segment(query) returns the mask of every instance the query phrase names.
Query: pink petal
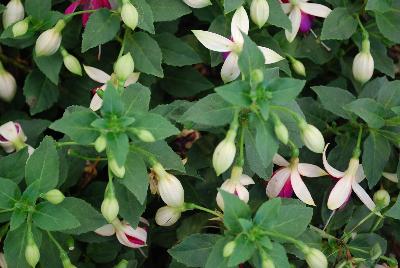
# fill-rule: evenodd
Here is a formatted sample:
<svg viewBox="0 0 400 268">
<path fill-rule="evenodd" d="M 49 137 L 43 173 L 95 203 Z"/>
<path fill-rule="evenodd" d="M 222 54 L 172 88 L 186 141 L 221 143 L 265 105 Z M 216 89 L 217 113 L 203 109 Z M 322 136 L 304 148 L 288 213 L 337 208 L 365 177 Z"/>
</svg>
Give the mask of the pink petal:
<svg viewBox="0 0 400 268">
<path fill-rule="evenodd" d="M 330 175 L 335 178 L 342 178 L 344 176 L 344 172 L 339 171 L 334 168 L 330 165 L 329 164 L 326 157 L 326 151 L 329 145 L 329 142 L 325 147 L 324 151 L 323 152 L 323 163 L 324 167 L 329 174 Z"/>
<path fill-rule="evenodd" d="M 344 176 L 343 178 L 338 181 L 332 190 L 329 196 L 327 205 L 329 209 L 334 210 L 342 206 L 346 201 L 351 193 L 352 189 L 352 181 L 351 177 L 347 176 Z"/>
<path fill-rule="evenodd" d="M 291 181 L 292 180 L 288 179 L 280 192 L 278 195 L 279 197 L 286 198 L 291 198 L 293 194 L 293 188 L 291 182 Z"/>
<path fill-rule="evenodd" d="M 269 198 L 272 198 L 277 197 L 283 188 L 287 180 L 289 179 L 290 175 L 290 169 L 288 168 L 281 168 L 275 173 L 269 181 L 266 188 L 266 193 Z"/>
<path fill-rule="evenodd" d="M 305 33 L 309 32 L 312 26 L 314 18 L 313 16 L 303 12 L 301 14 L 301 21 L 299 31 Z"/>
<path fill-rule="evenodd" d="M 66 14 L 70 14 L 74 12 L 81 3 L 81 0 L 77 0 L 79 1 L 76 1 L 70 4 L 66 9 L 64 13 Z"/>
</svg>

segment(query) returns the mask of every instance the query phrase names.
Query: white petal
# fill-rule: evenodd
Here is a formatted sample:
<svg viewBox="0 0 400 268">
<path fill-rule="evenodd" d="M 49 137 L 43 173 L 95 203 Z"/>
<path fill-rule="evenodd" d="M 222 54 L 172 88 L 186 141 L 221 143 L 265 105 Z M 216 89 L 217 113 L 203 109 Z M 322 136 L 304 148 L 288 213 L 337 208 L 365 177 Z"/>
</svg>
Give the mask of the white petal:
<svg viewBox="0 0 400 268">
<path fill-rule="evenodd" d="M 332 10 L 324 5 L 312 3 L 299 3 L 300 8 L 303 12 L 314 16 L 326 18 L 330 13 Z"/>
<path fill-rule="evenodd" d="M 299 199 L 303 202 L 309 205 L 315 206 L 315 204 L 313 200 L 309 191 L 300 176 L 299 172 L 295 169 L 293 169 L 290 178 L 291 182 L 294 192 Z"/>
<path fill-rule="evenodd" d="M 275 165 L 282 166 L 284 167 L 289 166 L 289 162 L 280 155 L 277 153 L 276 153 L 273 158 L 273 162 Z"/>
<path fill-rule="evenodd" d="M 14 122 L 10 121 L 0 126 L 0 135 L 4 137 L 6 140 L 11 141 L 16 140 L 18 137 L 18 132 Z"/>
<path fill-rule="evenodd" d="M 88 66 L 83 65 L 85 71 L 90 78 L 95 81 L 101 83 L 105 84 L 106 83 L 111 79 L 110 75 L 109 75 L 103 71 L 94 67 Z"/>
<path fill-rule="evenodd" d="M 240 6 L 235 12 L 232 19 L 231 24 L 231 31 L 232 37 L 235 43 L 242 44 L 243 44 L 243 40 L 242 33 L 246 34 L 247 36 L 249 29 L 249 19 L 247 14 L 243 6 Z"/>
<path fill-rule="evenodd" d="M 113 225 L 111 224 L 107 224 L 95 230 L 94 232 L 102 236 L 111 236 L 115 234 L 115 229 Z"/>
<path fill-rule="evenodd" d="M 352 180 L 350 176 L 344 176 L 343 178 L 338 181 L 332 190 L 329 196 L 327 205 L 329 209 L 334 210 L 338 208 L 344 204 L 348 198 L 351 193 L 352 189 Z"/>
<path fill-rule="evenodd" d="M 241 200 L 246 203 L 248 203 L 249 199 L 249 193 L 247 189 L 243 186 L 239 184 L 237 184 L 235 189 L 235 193 L 239 198 Z"/>
<path fill-rule="evenodd" d="M 358 167 L 358 168 L 355 175 L 355 179 L 357 183 L 359 183 L 366 178 L 366 176 L 363 169 L 363 166 L 360 164 Z"/>
<path fill-rule="evenodd" d="M 363 188 L 355 181 L 353 181 L 352 186 L 353 190 L 363 203 L 372 211 L 375 209 L 375 205 L 373 201 Z"/>
<path fill-rule="evenodd" d="M 90 105 L 90 110 L 91 108 L 94 112 L 95 111 L 99 110 L 102 106 L 103 101 L 101 97 L 96 93 L 92 98 Z"/>
<path fill-rule="evenodd" d="M 332 167 L 328 162 L 326 156 L 326 151 L 329 145 L 329 142 L 325 147 L 324 151 L 323 152 L 323 164 L 325 169 L 329 174 L 330 175 L 335 178 L 342 178 L 344 176 L 344 172 L 342 172 Z"/>
<path fill-rule="evenodd" d="M 289 179 L 290 175 L 290 171 L 291 172 L 289 168 L 281 168 L 275 173 L 269 181 L 266 188 L 266 193 L 269 198 L 272 198 L 277 197 L 280 192 L 288 179 Z"/>
<path fill-rule="evenodd" d="M 286 14 L 290 13 L 291 9 L 292 11 L 293 5 L 289 3 L 281 3 L 281 6 L 284 13 Z"/>
<path fill-rule="evenodd" d="M 382 173 L 383 177 L 384 177 L 389 180 L 393 182 L 398 183 L 399 179 L 398 180 L 397 174 L 393 173 L 390 173 L 384 172 Z"/>
<path fill-rule="evenodd" d="M 289 15 L 289 19 L 290 19 L 292 27 L 292 29 L 291 31 L 285 30 L 285 34 L 288 41 L 291 42 L 294 40 L 297 34 L 300 27 L 301 19 L 301 12 L 299 8 L 298 7 L 294 7 L 291 11 Z"/>
<path fill-rule="evenodd" d="M 201 43 L 207 48 L 213 51 L 222 52 L 230 52 L 233 45 L 233 42 L 230 40 L 218 34 L 206 31 L 198 30 L 194 30 L 192 31 L 196 37 L 199 41 Z"/>
<path fill-rule="evenodd" d="M 246 186 L 246 185 L 255 184 L 254 180 L 249 176 L 244 174 L 243 173 L 240 177 L 240 184 Z"/>
<path fill-rule="evenodd" d="M 210 0 L 183 0 L 187 5 L 193 8 L 202 8 L 212 4 Z"/>
<path fill-rule="evenodd" d="M 310 177 L 319 177 L 328 175 L 324 170 L 319 167 L 315 165 L 304 163 L 299 163 L 298 165 L 298 169 L 299 173 L 303 176 Z"/>
<path fill-rule="evenodd" d="M 265 64 L 270 64 L 275 63 L 284 59 L 283 57 L 271 49 L 265 47 L 259 46 L 258 46 L 262 53 L 263 53 L 265 60 Z"/>
<path fill-rule="evenodd" d="M 124 87 L 128 87 L 128 86 L 137 82 L 139 78 L 140 74 L 139 72 L 135 72 L 131 74 L 130 74 L 124 84 Z"/>
<path fill-rule="evenodd" d="M 226 59 L 222 67 L 221 72 L 221 77 L 222 79 L 225 83 L 230 82 L 236 79 L 240 74 L 240 70 L 238 64 L 238 56 L 234 53 L 230 53 Z"/>
</svg>

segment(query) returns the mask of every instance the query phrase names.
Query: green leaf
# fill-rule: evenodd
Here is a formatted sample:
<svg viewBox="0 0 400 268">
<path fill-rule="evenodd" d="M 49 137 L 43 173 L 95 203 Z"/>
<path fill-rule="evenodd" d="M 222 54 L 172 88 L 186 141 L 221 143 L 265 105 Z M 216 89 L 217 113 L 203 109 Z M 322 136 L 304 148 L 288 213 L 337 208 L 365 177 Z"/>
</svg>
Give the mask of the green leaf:
<svg viewBox="0 0 400 268">
<path fill-rule="evenodd" d="M 60 52 L 56 52 L 56 53 L 50 56 L 45 56 L 37 57 L 36 54 L 33 58 L 35 62 L 38 67 L 42 72 L 50 81 L 56 85 L 58 84 L 59 80 L 59 75 L 61 68 L 63 64 L 63 57 L 62 57 Z"/>
<path fill-rule="evenodd" d="M 154 34 L 154 19 L 152 10 L 150 6 L 146 1 L 147 0 L 134 0 L 134 2 L 133 3 L 137 10 L 139 15 L 138 27 L 150 33 Z"/>
<path fill-rule="evenodd" d="M 249 96 L 250 92 L 250 86 L 248 82 L 239 80 L 238 81 L 234 81 L 232 82 L 219 87 L 215 88 L 216 93 L 220 96 L 226 101 L 234 105 L 237 105 L 243 107 L 247 107 L 251 105 L 251 100 Z"/>
<path fill-rule="evenodd" d="M 325 109 L 334 114 L 346 119 L 350 119 L 352 114 L 342 108 L 343 106 L 355 100 L 355 97 L 349 91 L 336 87 L 319 86 L 311 87 L 317 94 L 322 105 Z"/>
<path fill-rule="evenodd" d="M 392 108 L 400 105 L 400 81 L 396 80 L 384 84 L 379 90 L 377 101 L 383 105 L 385 109 L 390 109 Z"/>
<path fill-rule="evenodd" d="M 175 259 L 179 262 L 182 263 L 188 267 L 204 267 L 211 252 L 214 245 L 221 237 L 220 235 L 212 234 L 193 234 L 193 235 L 186 237 L 182 242 L 168 250 L 168 253 Z"/>
<path fill-rule="evenodd" d="M 400 30 L 398 26 L 400 23 L 400 16 L 398 16 L 398 10 L 393 10 L 395 11 L 391 11 L 383 13 L 376 12 L 375 15 L 377 25 L 379 30 L 383 35 L 383 36 L 387 38 L 391 41 L 395 43 L 400 43 Z"/>
<path fill-rule="evenodd" d="M 269 14 L 268 23 L 272 24 L 273 25 L 290 31 L 291 29 L 291 23 L 287 15 L 283 12 L 280 1 L 278 0 L 268 0 L 268 2 L 270 10 Z"/>
<path fill-rule="evenodd" d="M 359 258 L 363 258 L 368 259 L 371 257 L 369 251 L 377 244 L 378 244 L 383 252 L 386 252 L 387 247 L 387 243 L 386 240 L 377 234 L 373 233 L 366 233 L 364 234 L 358 234 L 349 244 L 349 248 L 352 255 Z M 366 251 L 367 253 L 362 252 L 362 251 Z"/>
<path fill-rule="evenodd" d="M 202 60 L 193 48 L 185 42 L 180 39 L 169 33 L 161 33 L 154 36 L 157 42 L 161 49 L 163 56 L 163 63 L 173 66 L 182 66 L 195 64 L 201 62 Z"/>
<path fill-rule="evenodd" d="M 256 247 L 255 242 L 250 240 L 248 236 L 244 234 L 243 234 L 241 235 L 240 235 L 235 239 L 236 245 L 232 254 L 229 258 L 228 262 L 228 266 L 233 267 L 245 262 L 250 259 L 252 255 L 253 255 L 256 249 Z"/>
<path fill-rule="evenodd" d="M 35 207 L 35 211 L 32 216 L 33 221 L 35 225 L 44 230 L 51 231 L 60 231 L 75 228 L 80 225 L 79 221 L 67 210 L 60 206 L 54 205 L 48 202 L 43 202 Z"/>
<path fill-rule="evenodd" d="M 276 243 L 274 242 L 272 247 L 267 251 L 272 260 L 275 265 L 275 267 L 286 268 L 290 268 L 291 266 L 289 262 L 285 248 L 285 247 L 278 243 Z"/>
<path fill-rule="evenodd" d="M 390 155 L 391 149 L 390 145 L 386 138 L 379 134 L 375 132 L 371 131 L 369 136 L 365 141 L 363 147 L 363 151 L 362 160 L 364 171 L 368 181 L 369 187 L 371 188 L 376 185 L 379 181 L 381 177 L 383 171 L 386 165 Z"/>
<path fill-rule="evenodd" d="M 219 126 L 224 125 L 231 122 L 233 117 L 234 107 L 228 103 L 222 98 L 216 94 L 210 94 L 197 102 L 182 115 L 181 121 L 191 121 L 195 123 L 207 125 L 212 126 Z"/>
<path fill-rule="evenodd" d="M 395 76 L 395 66 L 393 60 L 388 54 L 388 50 L 384 44 L 382 43 L 380 39 L 371 39 L 371 54 L 374 60 L 375 68 L 381 72 L 392 78 L 396 77 Z"/>
<path fill-rule="evenodd" d="M 180 0 L 165 0 L 161 1 L 157 0 L 147 0 L 148 4 L 151 6 L 153 13 L 154 17 L 154 21 L 158 22 L 161 21 L 169 21 L 176 20 L 176 19 L 188 14 L 191 13 L 191 9 L 184 3 Z"/>
<path fill-rule="evenodd" d="M 118 133 L 110 132 L 106 134 L 107 144 L 106 150 L 108 157 L 112 156 L 116 161 L 119 166 L 124 166 L 129 149 L 129 140 L 127 134 L 123 133 Z"/>
<path fill-rule="evenodd" d="M 224 0 L 224 10 L 225 14 L 230 13 L 230 12 L 235 10 L 243 5 L 244 1 L 245 0 Z"/>
<path fill-rule="evenodd" d="M 222 196 L 224 201 L 224 224 L 226 228 L 234 232 L 240 232 L 242 228 L 240 224 L 239 219 L 249 219 L 251 215 L 250 207 L 236 196 L 227 192 L 220 190 Z"/>
<path fill-rule="evenodd" d="M 149 181 L 147 170 L 145 163 L 142 157 L 136 153 L 130 152 L 127 157 L 126 165 L 126 170 L 125 175 L 121 182 L 131 193 L 135 195 L 136 199 L 138 200 L 140 204 L 143 204 L 146 200 Z"/>
<path fill-rule="evenodd" d="M 120 26 L 120 19 L 119 15 L 114 14 L 107 9 L 99 9 L 92 14 L 89 19 L 86 25 L 84 32 L 82 36 L 82 53 L 92 48 L 103 44 L 111 40 L 115 37 L 119 30 Z"/>
<path fill-rule="evenodd" d="M 56 85 L 55 85 L 42 74 L 37 70 L 33 70 L 27 77 L 25 81 L 23 91 L 26 98 L 26 102 L 30 108 L 31 115 L 34 115 L 47 109 L 51 107 L 57 100 L 59 95 L 59 91 Z"/>
<path fill-rule="evenodd" d="M 267 84 L 267 88 L 266 90 L 271 92 L 272 94 L 272 101 L 275 103 L 286 103 L 295 99 L 302 90 L 304 86 L 306 81 L 305 80 L 301 80 L 290 78 L 277 78 L 270 80 Z"/>
<path fill-rule="evenodd" d="M 385 213 L 385 217 L 386 216 L 399 220 L 400 220 L 400 195 L 399 195 L 396 200 L 395 204 Z"/>
<path fill-rule="evenodd" d="M 102 114 L 105 115 L 122 115 L 123 112 L 125 108 L 121 97 L 115 88 L 110 82 L 107 86 L 106 90 L 104 91 L 103 104 L 101 110 Z"/>
<path fill-rule="evenodd" d="M 146 113 L 142 114 L 136 114 L 135 118 L 136 120 L 131 127 L 135 128 L 147 130 L 152 133 L 155 139 L 158 140 L 164 139 L 173 135 L 176 135 L 180 133 L 180 131 L 166 119 L 160 115 L 153 113 Z"/>
<path fill-rule="evenodd" d="M 381 128 L 385 122 L 381 115 L 384 113 L 382 105 L 381 105 L 372 99 L 366 98 L 362 98 L 354 101 L 345 105 L 343 109 L 350 111 L 354 113 L 365 121 L 370 127 L 375 128 Z"/>
<path fill-rule="evenodd" d="M 265 225 L 268 226 L 268 222 L 269 222 L 271 218 L 273 218 L 277 217 L 282 203 L 280 198 L 275 198 L 263 203 L 259 208 L 254 218 L 254 221 L 256 225 L 261 227 Z"/>
<path fill-rule="evenodd" d="M 27 14 L 39 20 L 43 20 L 47 18 L 49 13 L 51 9 L 51 0 L 26 0 L 24 6 L 25 10 Z"/>
<path fill-rule="evenodd" d="M 165 69 L 165 75 L 164 79 L 160 80 L 160 84 L 163 90 L 174 96 L 179 97 L 187 97 L 194 96 L 201 92 L 208 90 L 214 87 L 214 85 L 197 71 L 192 67 L 187 66 L 182 68 L 169 68 Z"/>
<path fill-rule="evenodd" d="M 227 262 L 227 258 L 223 258 L 223 250 L 225 246 L 230 240 L 229 239 L 231 238 L 227 237 L 221 237 L 220 239 L 216 241 L 214 246 L 211 251 L 205 265 L 205 268 L 228 268 Z"/>
<path fill-rule="evenodd" d="M 0 158 L 0 177 L 9 179 L 15 182 L 15 183 L 19 183 L 23 178 L 25 174 L 23 168 L 20 168 L 25 165 L 28 158 L 28 152 L 27 148 L 24 149 L 19 151 Z"/>
<path fill-rule="evenodd" d="M 10 231 L 13 231 L 17 229 L 23 224 L 26 222 L 27 212 L 17 208 L 18 209 L 15 209 L 11 216 L 10 221 Z"/>
<path fill-rule="evenodd" d="M 149 109 L 150 97 L 150 89 L 138 83 L 136 83 L 126 87 L 121 96 L 122 100 L 123 101 L 125 106 L 125 110 L 124 115 L 127 116 L 134 116 L 135 113 L 140 113 L 147 112 Z"/>
<path fill-rule="evenodd" d="M 278 149 L 279 145 L 274 133 L 271 121 L 265 122 L 261 119 L 257 119 L 255 123 L 255 138 L 254 136 L 255 142 L 256 150 L 260 160 L 264 167 L 268 167 L 272 162 L 273 157 L 276 153 Z"/>
<path fill-rule="evenodd" d="M 157 76 L 158 77 L 163 77 L 163 70 L 161 66 L 162 57 L 162 53 L 160 48 L 158 44 L 151 36 L 144 32 L 135 32 L 127 36 L 125 50 L 131 53 L 135 63 L 135 68 L 141 72 Z M 158 5 L 162 5 L 160 1 Z"/>
<path fill-rule="evenodd" d="M 13 208 L 16 202 L 20 199 L 21 195 L 18 185 L 14 182 L 8 179 L 6 179 L 0 178 L 0 209 L 6 209 Z"/>
<path fill-rule="evenodd" d="M 62 118 L 52 123 L 50 126 L 51 129 L 61 132 L 69 136 L 73 140 L 82 145 L 87 145 L 94 142 L 99 135 L 98 130 L 91 126 L 91 123 L 99 117 L 93 112 L 89 109 L 79 109 L 81 110 L 71 112 L 67 111 L 64 114 Z"/>
<path fill-rule="evenodd" d="M 376 11 L 374 12 L 379 12 L 383 13 L 389 11 L 391 8 L 391 4 L 392 0 L 368 0 L 366 5 L 365 8 L 367 10 Z"/>
<path fill-rule="evenodd" d="M 247 35 L 243 35 L 244 42 L 242 51 L 241 52 L 239 56 L 238 63 L 240 69 L 242 74 L 246 76 L 249 76 L 253 70 L 262 68 L 265 64 L 265 59 L 262 52 L 261 51 L 258 47 Z"/>
<path fill-rule="evenodd" d="M 26 164 L 25 171 L 25 178 L 27 185 L 37 182 L 37 186 L 40 192 L 45 192 L 52 189 L 57 186 L 59 177 L 59 161 L 57 152 L 54 140 L 50 137 L 46 136 L 40 144 L 39 146 L 29 158 Z"/>
<path fill-rule="evenodd" d="M 355 32 L 357 28 L 357 22 L 353 16 L 347 8 L 340 7 L 334 9 L 328 16 L 324 21 L 322 29 L 321 38 L 323 40 L 327 40 L 331 39 L 338 40 L 342 40 L 349 39 Z"/>
<path fill-rule="evenodd" d="M 72 229 L 63 230 L 64 233 L 78 235 L 96 230 L 98 228 L 106 224 L 104 217 L 94 208 L 90 204 L 83 200 L 78 198 L 72 197 L 66 197 L 62 203 L 57 206 L 67 210 L 71 214 L 79 221 L 80 225 Z"/>
</svg>

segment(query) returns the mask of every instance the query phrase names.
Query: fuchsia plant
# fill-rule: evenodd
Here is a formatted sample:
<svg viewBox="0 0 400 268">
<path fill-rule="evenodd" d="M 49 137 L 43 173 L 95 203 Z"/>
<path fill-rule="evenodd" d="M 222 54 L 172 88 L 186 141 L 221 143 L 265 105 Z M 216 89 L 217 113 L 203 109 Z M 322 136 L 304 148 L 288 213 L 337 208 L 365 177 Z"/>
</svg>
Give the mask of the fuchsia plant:
<svg viewBox="0 0 400 268">
<path fill-rule="evenodd" d="M 98 9 L 103 8 L 111 9 L 111 5 L 109 1 L 110 0 L 78 0 L 73 2 L 65 9 L 65 14 L 70 14 L 74 12 L 75 12 L 80 6 L 83 11 L 90 11 Z M 82 14 L 82 26 L 86 26 L 90 16 L 89 12 Z"/>
</svg>

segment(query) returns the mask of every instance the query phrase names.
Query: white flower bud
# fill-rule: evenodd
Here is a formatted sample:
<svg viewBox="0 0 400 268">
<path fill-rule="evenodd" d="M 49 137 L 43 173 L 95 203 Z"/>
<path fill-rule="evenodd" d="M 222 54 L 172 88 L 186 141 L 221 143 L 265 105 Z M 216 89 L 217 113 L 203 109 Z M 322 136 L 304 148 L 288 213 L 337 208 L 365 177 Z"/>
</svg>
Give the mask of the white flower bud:
<svg viewBox="0 0 400 268">
<path fill-rule="evenodd" d="M 295 72 L 296 73 L 301 76 L 306 76 L 306 72 L 305 67 L 301 61 L 295 59 L 291 61 L 292 67 Z"/>
<path fill-rule="evenodd" d="M 267 1 L 265 0 L 252 0 L 252 2 L 250 8 L 250 16 L 253 22 L 260 28 L 267 22 L 269 15 L 269 6 Z"/>
<path fill-rule="evenodd" d="M 99 153 L 103 152 L 106 148 L 107 142 L 106 137 L 104 135 L 100 135 L 96 140 L 94 144 L 94 146 L 97 152 Z"/>
<path fill-rule="evenodd" d="M 327 268 L 328 266 L 327 258 L 326 257 L 320 250 L 313 248 L 309 248 L 305 253 L 305 257 L 306 261 L 310 268 Z"/>
<path fill-rule="evenodd" d="M 65 23 L 63 20 L 59 20 L 56 25 L 52 28 L 42 33 L 38 38 L 36 42 L 35 47 L 36 56 L 48 56 L 52 55 L 57 52 L 60 46 L 62 39 L 61 30 L 65 27 Z"/>
<path fill-rule="evenodd" d="M 31 233 L 28 234 L 27 244 L 25 250 L 25 257 L 28 264 L 32 267 L 36 267 L 36 266 L 40 259 L 40 254 L 39 249 L 35 242 L 33 238 L 33 234 Z"/>
<path fill-rule="evenodd" d="M 124 81 L 133 73 L 134 69 L 134 62 L 130 52 L 119 58 L 118 59 L 114 66 L 114 72 L 119 80 Z"/>
<path fill-rule="evenodd" d="M 179 180 L 174 176 L 172 174 L 166 173 L 166 176 L 158 177 L 158 191 L 162 199 L 168 206 L 175 207 L 181 207 L 184 203 L 184 190 Z"/>
<path fill-rule="evenodd" d="M 72 73 L 77 75 L 82 76 L 82 70 L 81 65 L 77 58 L 74 56 L 70 54 L 64 49 L 62 47 L 61 51 L 63 58 L 63 62 L 65 67 Z"/>
<path fill-rule="evenodd" d="M 235 140 L 236 135 L 236 131 L 229 130 L 224 140 L 221 141 L 217 146 L 214 151 L 213 156 L 213 166 L 218 176 L 224 172 L 229 169 L 233 162 L 236 154 L 236 148 L 234 140 Z"/>
<path fill-rule="evenodd" d="M 51 203 L 55 205 L 56 205 L 62 202 L 65 198 L 64 194 L 60 191 L 57 189 L 53 189 L 42 195 L 44 196 L 42 197 Z"/>
<path fill-rule="evenodd" d="M 8 72 L 2 68 L 1 63 L 0 64 L 0 99 L 7 102 L 11 102 L 15 96 L 17 87 L 15 78 Z"/>
<path fill-rule="evenodd" d="M 114 175 L 119 178 L 123 178 L 125 174 L 125 170 L 126 171 L 124 166 L 119 166 L 115 159 L 115 158 L 112 157 L 108 159 L 108 163 L 111 170 Z"/>
<path fill-rule="evenodd" d="M 25 140 L 26 142 L 27 138 L 24 133 L 20 124 L 10 121 L 0 126 L 0 146 L 3 147 L 4 151 L 8 153 L 10 153 L 16 150 L 17 151 L 21 150 L 22 148 L 26 147 Z M 29 151 L 29 146 L 28 148 L 28 153 Z"/>
<path fill-rule="evenodd" d="M 24 17 L 24 7 L 20 0 L 11 0 L 7 5 L 5 10 L 3 14 L 3 26 L 5 29 L 14 23 L 19 21 L 23 19 Z"/>
<path fill-rule="evenodd" d="M 161 226 L 170 226 L 177 222 L 181 216 L 181 214 L 182 210 L 179 208 L 167 206 L 166 206 L 159 208 L 156 213 L 155 218 L 156 223 Z"/>
<path fill-rule="evenodd" d="M 369 80 L 370 80 L 373 74 L 374 70 L 374 60 L 370 52 L 369 44 L 369 40 L 364 40 L 362 44 L 362 49 L 355 57 L 353 61 L 353 64 L 352 69 L 354 78 L 359 82 L 363 84 Z"/>
<path fill-rule="evenodd" d="M 322 153 L 324 149 L 325 145 L 325 143 L 324 138 L 322 134 L 316 127 L 312 125 L 307 123 L 303 120 L 299 125 L 302 140 L 308 149 L 316 153 Z"/>
<path fill-rule="evenodd" d="M 111 223 L 113 220 L 117 218 L 119 211 L 119 205 L 117 200 L 114 195 L 108 196 L 106 195 L 101 205 L 101 212 L 103 216 L 107 221 Z"/>
<path fill-rule="evenodd" d="M 16 37 L 17 37 L 25 35 L 28 30 L 29 26 L 29 21 L 30 21 L 29 17 L 14 24 L 12 27 L 13 36 Z"/>
<path fill-rule="evenodd" d="M 126 25 L 133 30 L 137 27 L 139 15 L 136 8 L 131 4 L 129 0 L 124 0 L 123 3 L 121 11 L 121 17 L 123 21 L 125 24 Z"/>
<path fill-rule="evenodd" d="M 232 255 L 232 254 L 236 247 L 236 243 L 235 241 L 231 241 L 227 243 L 224 247 L 223 252 L 223 256 L 226 258 Z"/>
<path fill-rule="evenodd" d="M 189 6 L 193 8 L 202 8 L 212 4 L 210 0 L 183 0 L 183 2 L 184 2 Z"/>
<path fill-rule="evenodd" d="M 280 141 L 284 144 L 287 144 L 289 139 L 289 133 L 287 127 L 280 121 L 277 123 L 275 123 L 274 130 L 275 134 L 279 141 Z"/>
<path fill-rule="evenodd" d="M 382 189 L 380 190 L 379 190 L 374 194 L 373 199 L 378 208 L 383 208 L 387 207 L 390 203 L 390 196 L 388 192 L 386 190 Z"/>
<path fill-rule="evenodd" d="M 153 135 L 150 131 L 143 129 L 139 129 L 141 130 L 136 131 L 136 133 L 135 133 L 140 140 L 144 142 L 154 142 L 155 140 L 154 136 Z"/>
</svg>

